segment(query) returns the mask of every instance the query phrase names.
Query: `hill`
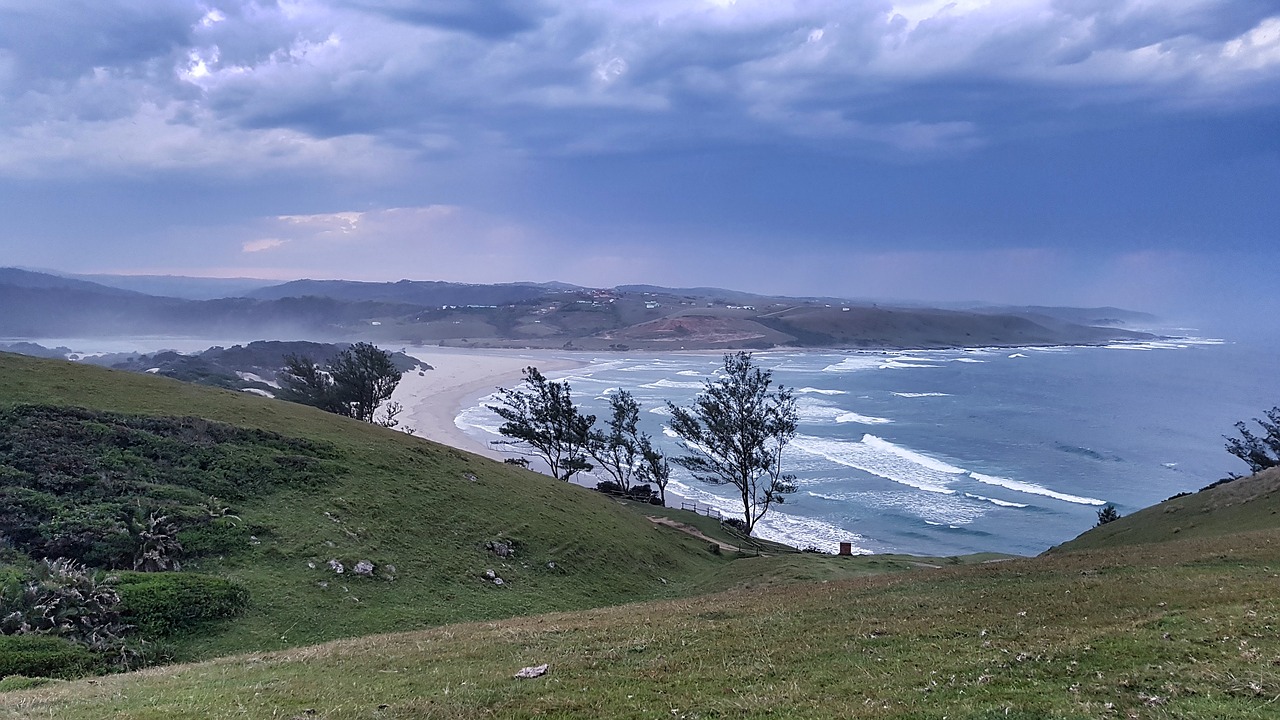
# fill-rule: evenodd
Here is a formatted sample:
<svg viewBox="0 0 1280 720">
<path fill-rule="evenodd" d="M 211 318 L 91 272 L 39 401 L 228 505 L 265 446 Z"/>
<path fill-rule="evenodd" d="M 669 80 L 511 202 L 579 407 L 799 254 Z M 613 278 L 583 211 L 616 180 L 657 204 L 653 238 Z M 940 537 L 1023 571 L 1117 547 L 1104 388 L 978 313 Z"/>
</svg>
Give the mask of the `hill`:
<svg viewBox="0 0 1280 720">
<path fill-rule="evenodd" d="M 405 280 L 393 283 L 301 280 L 248 291 L 249 297 L 196 300 L 151 296 L 55 276 L 19 271 L 0 272 L 0 303 L 12 311 L 0 317 L 0 336 L 19 338 L 174 334 L 232 337 L 284 337 L 309 340 L 358 339 L 387 344 L 435 344 L 474 347 L 562 348 L 594 351 L 800 347 L 953 347 L 1076 344 L 1152 338 L 1148 334 L 1069 321 L 1070 309 L 1048 308 L 1057 315 L 1013 310 L 997 313 L 880 306 L 831 299 L 774 297 L 714 288 L 664 288 L 646 285 L 591 290 L 558 283 L 520 283 L 481 285 Z M 1092 317 L 1088 310 L 1074 316 Z"/>
<path fill-rule="evenodd" d="M 304 649 L 246 655 L 0 695 L 0 707 L 11 717 L 101 718 L 311 717 L 338 720 L 373 717 L 754 718 L 965 718 L 970 720 L 1112 718 L 1272 719 L 1280 686 L 1275 567 L 1280 561 L 1280 532 L 1273 528 L 1247 533 L 1063 553 L 1027 559 L 827 582 L 793 583 L 705 596 L 333 642 Z M 547 664 L 546 674 L 530 681 L 512 678 L 519 669 Z"/>
<path fill-rule="evenodd" d="M 17 414 L 6 421 L 8 429 L 34 428 L 25 435 L 0 439 L 0 467 L 11 517 L 38 519 L 30 508 L 77 502 L 75 493 L 95 498 L 74 514 L 105 507 L 101 522 L 111 522 L 111 497 L 139 497 L 143 508 L 158 507 L 173 518 L 214 502 L 236 517 L 235 528 L 217 536 L 216 552 L 185 559 L 184 569 L 231 579 L 247 589 L 252 600 L 245 615 L 210 632 L 170 639 L 175 657 L 192 658 L 252 649 L 263 650 L 379 632 L 671 596 L 684 593 L 730 559 L 707 552 L 706 543 L 673 529 L 658 526 L 603 495 L 407 435 L 292 404 L 150 376 L 0 353 L 0 411 Z M 364 559 L 379 569 L 374 577 L 332 572 L 330 559 L 351 568 Z M 491 542 L 514 547 L 514 556 L 503 558 L 487 548 Z M 204 467 L 193 486 L 181 480 L 187 466 Z M 62 536 L 40 536 L 48 522 L 26 530 L 51 542 Z M 505 580 L 500 587 L 484 576 L 490 568 Z M 32 461 L 59 470 L 34 472 Z M 31 437 L 52 443 L 43 452 Z M 11 505 L 22 497 L 26 511 Z"/>
<path fill-rule="evenodd" d="M 1211 538 L 1234 532 L 1273 529 L 1280 525 L 1280 468 L 1272 468 L 1255 475 L 1208 487 L 1198 492 L 1179 496 L 1090 530 L 1073 540 L 1055 547 L 1052 552 L 1057 553 L 1098 548 L 1110 548 L 1139 544 L 1165 542 L 1170 540 Z"/>
</svg>

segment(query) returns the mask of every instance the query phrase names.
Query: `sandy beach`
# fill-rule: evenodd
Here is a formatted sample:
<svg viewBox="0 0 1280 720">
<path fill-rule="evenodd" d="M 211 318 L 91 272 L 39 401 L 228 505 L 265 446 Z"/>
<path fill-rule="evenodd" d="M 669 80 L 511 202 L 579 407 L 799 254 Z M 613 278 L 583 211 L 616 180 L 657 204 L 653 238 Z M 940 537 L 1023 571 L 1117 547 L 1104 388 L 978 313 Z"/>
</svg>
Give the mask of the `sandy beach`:
<svg viewBox="0 0 1280 720">
<path fill-rule="evenodd" d="M 513 387 L 521 382 L 523 369 L 531 365 L 546 373 L 578 367 L 586 363 L 560 357 L 543 356 L 525 351 L 477 351 L 430 347 L 409 347 L 404 352 L 430 365 L 433 369 L 405 372 L 391 399 L 404 407 L 399 419 L 402 427 L 412 428 L 415 435 L 498 460 L 504 456 L 473 439 L 455 425 L 455 418 L 461 410 L 475 400 L 494 391 L 498 387 Z"/>
</svg>

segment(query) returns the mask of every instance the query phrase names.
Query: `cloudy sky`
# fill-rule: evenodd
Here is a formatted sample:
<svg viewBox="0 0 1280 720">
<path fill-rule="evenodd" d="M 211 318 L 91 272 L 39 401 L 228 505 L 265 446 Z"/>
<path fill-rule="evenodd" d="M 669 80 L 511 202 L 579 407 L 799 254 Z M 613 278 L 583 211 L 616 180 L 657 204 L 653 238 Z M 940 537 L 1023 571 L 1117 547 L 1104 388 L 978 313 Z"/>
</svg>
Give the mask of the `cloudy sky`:
<svg viewBox="0 0 1280 720">
<path fill-rule="evenodd" d="M 468 281 L 559 280 L 594 286 L 641 282 L 858 297 L 1125 305 L 1159 310 L 1199 307 L 1211 298 L 1262 300 L 1280 259 L 1280 0 L 203 0 L 0 0 L 0 264 L 84 272 Z"/>
</svg>

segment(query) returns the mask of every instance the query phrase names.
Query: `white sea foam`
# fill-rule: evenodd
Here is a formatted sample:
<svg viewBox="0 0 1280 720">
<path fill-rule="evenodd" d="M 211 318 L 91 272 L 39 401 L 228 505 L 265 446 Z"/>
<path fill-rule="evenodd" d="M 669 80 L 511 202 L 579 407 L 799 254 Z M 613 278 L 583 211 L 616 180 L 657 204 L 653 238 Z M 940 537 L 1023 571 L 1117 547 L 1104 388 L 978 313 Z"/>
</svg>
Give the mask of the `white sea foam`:
<svg viewBox="0 0 1280 720">
<path fill-rule="evenodd" d="M 838 363 L 832 364 L 823 368 L 823 372 L 838 372 L 840 373 L 876 369 L 880 367 L 884 361 L 882 358 L 867 356 L 856 356 L 844 358 Z"/>
<path fill-rule="evenodd" d="M 1014 353 L 1009 355 L 1008 357 L 1011 358 L 1025 358 L 1029 357 L 1026 354 L 1022 353 L 1018 352 L 1020 353 Z"/>
<path fill-rule="evenodd" d="M 964 470 L 895 445 L 867 433 L 860 442 L 798 435 L 793 442 L 794 447 L 804 452 L 820 456 L 837 464 L 855 468 L 895 482 L 929 492 L 951 494 L 956 492 L 948 486 L 964 474 Z"/>
<path fill-rule="evenodd" d="M 772 508 L 756 526 L 754 535 L 763 539 L 784 543 L 799 548 L 816 547 L 829 552 L 837 552 L 842 541 L 851 543 L 854 554 L 867 554 L 872 552 L 863 536 L 823 521 L 782 512 Z M 742 514 L 741 502 L 735 498 L 724 498 L 673 478 L 667 488 L 675 495 L 714 508 L 727 518 L 740 518 Z"/>
<path fill-rule="evenodd" d="M 894 421 L 890 419 L 863 415 L 852 412 L 846 412 L 837 416 L 834 420 L 838 423 L 857 423 L 871 425 L 888 424 Z"/>
<path fill-rule="evenodd" d="M 897 360 L 891 360 L 879 365 L 877 369 L 913 369 L 935 368 L 942 367 L 938 365 L 916 362 L 908 362 Z"/>
<path fill-rule="evenodd" d="M 964 357 L 954 359 L 955 362 L 977 364 L 984 363 L 988 361 L 965 357 Z"/>
<path fill-rule="evenodd" d="M 641 385 L 639 387 L 651 389 L 669 388 L 678 388 L 701 389 L 704 387 L 704 383 L 675 381 L 663 378 L 653 382 Z"/>
<path fill-rule="evenodd" d="M 899 397 L 908 398 L 942 397 L 947 397 L 951 394 L 936 392 L 895 392 L 891 394 Z"/>
<path fill-rule="evenodd" d="M 664 405 L 660 405 L 649 408 L 648 412 L 652 414 L 669 417 L 673 413 Z"/>
<path fill-rule="evenodd" d="M 664 425 L 662 429 L 664 436 L 675 439 L 679 439 L 680 436 L 673 429 L 668 426 Z"/>
<path fill-rule="evenodd" d="M 694 370 L 684 370 L 676 373 L 677 375 L 684 376 L 690 376 L 697 377 L 702 376 L 702 373 Z"/>
<path fill-rule="evenodd" d="M 847 391 L 830 389 L 823 389 L 808 387 L 793 391 L 798 395 L 810 394 L 833 395 L 840 395 L 847 394 Z"/>
<path fill-rule="evenodd" d="M 971 493 L 965 491 L 964 495 L 969 498 L 980 500 L 992 503 L 998 506 L 1016 508 L 1027 508 L 1028 504 L 1007 501 Z"/>
<path fill-rule="evenodd" d="M 973 472 L 968 475 L 979 482 L 1029 494 L 1040 495 L 1071 503 L 1097 506 L 1106 505 L 1105 500 L 1068 494 L 1055 491 L 1036 484 Z"/>
</svg>

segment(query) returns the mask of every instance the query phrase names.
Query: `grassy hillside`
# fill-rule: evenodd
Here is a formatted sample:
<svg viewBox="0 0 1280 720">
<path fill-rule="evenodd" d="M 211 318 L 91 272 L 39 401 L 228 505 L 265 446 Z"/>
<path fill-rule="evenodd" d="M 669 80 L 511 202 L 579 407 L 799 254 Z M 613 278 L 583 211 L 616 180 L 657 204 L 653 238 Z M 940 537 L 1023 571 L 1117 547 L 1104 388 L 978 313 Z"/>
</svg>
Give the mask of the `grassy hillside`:
<svg viewBox="0 0 1280 720">
<path fill-rule="evenodd" d="M 204 657 L 236 651 L 279 648 L 371 633 L 671 596 L 686 592 L 730 559 L 707 551 L 707 544 L 675 529 L 660 527 L 604 496 L 417 438 L 291 404 L 159 378 L 0 353 L 0 410 L 24 403 L 68 405 L 127 414 L 191 416 L 303 439 L 326 449 L 324 482 L 288 484 L 233 504 L 231 509 L 253 533 L 243 548 L 188 564 L 185 569 L 224 575 L 249 589 L 252 604 L 247 615 L 225 625 L 221 632 L 177 639 L 178 657 Z M 504 560 L 485 549 L 494 540 L 515 544 L 515 556 Z M 356 577 L 350 569 L 362 559 L 376 564 L 375 577 Z M 505 581 L 499 587 L 483 576 L 490 568 Z M 334 558 L 347 570 L 339 576 L 328 568 Z"/>
<path fill-rule="evenodd" d="M 1088 531 L 1077 538 L 1054 548 L 1051 553 L 1158 542 L 1184 538 L 1208 538 L 1230 533 L 1280 527 L 1280 468 L 1273 468 L 1261 473 L 1194 493 L 1171 499 Z"/>
<path fill-rule="evenodd" d="M 305 649 L 239 656 L 0 695 L 0 717 L 115 718 L 520 718 L 941 718 L 1041 720 L 1047 718 L 1274 718 L 1280 689 L 1280 598 L 1275 591 L 1280 555 L 1280 534 L 1275 529 L 1208 539 L 1188 540 L 824 583 L 791 584 L 715 595 L 335 642 Z M 533 681 L 512 678 L 517 669 L 548 663 L 549 673 Z"/>
</svg>

